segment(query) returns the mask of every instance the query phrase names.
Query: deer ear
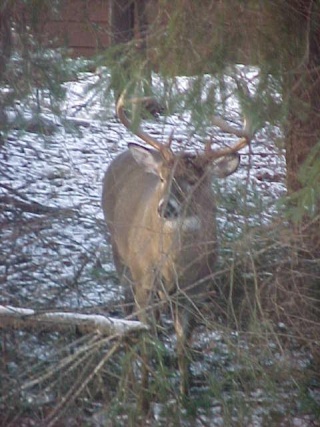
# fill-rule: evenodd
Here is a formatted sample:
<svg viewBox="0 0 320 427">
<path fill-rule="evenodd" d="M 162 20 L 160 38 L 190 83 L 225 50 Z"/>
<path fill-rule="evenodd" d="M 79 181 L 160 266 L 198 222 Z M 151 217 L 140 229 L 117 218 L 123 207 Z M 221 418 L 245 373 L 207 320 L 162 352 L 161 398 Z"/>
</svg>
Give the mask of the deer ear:
<svg viewBox="0 0 320 427">
<path fill-rule="evenodd" d="M 138 144 L 130 143 L 128 147 L 133 157 L 138 164 L 144 168 L 147 173 L 150 173 L 155 175 L 160 176 L 161 158 L 158 152 L 154 151 L 155 150 L 150 150 Z"/>
<path fill-rule="evenodd" d="M 211 164 L 211 171 L 213 175 L 218 177 L 219 178 L 223 178 L 234 173 L 237 169 L 240 163 L 240 155 L 236 153 L 232 153 L 217 159 Z"/>
</svg>

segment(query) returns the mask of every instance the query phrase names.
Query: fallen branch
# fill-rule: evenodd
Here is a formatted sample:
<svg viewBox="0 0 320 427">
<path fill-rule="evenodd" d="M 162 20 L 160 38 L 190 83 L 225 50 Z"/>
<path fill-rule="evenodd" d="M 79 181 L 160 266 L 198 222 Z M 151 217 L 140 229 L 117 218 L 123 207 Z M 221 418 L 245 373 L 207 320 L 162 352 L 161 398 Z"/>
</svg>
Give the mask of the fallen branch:
<svg viewBox="0 0 320 427">
<path fill-rule="evenodd" d="M 22 210 L 24 212 L 40 215 L 53 213 L 51 214 L 62 214 L 71 216 L 76 212 L 70 208 L 63 208 L 46 206 L 35 201 L 30 201 L 20 200 L 12 196 L 6 195 L 0 197 L 0 203 L 3 207 Z"/>
<path fill-rule="evenodd" d="M 147 326 L 141 322 L 114 318 L 98 315 L 89 315 L 70 312 L 62 312 L 38 313 L 34 310 L 9 306 L 4 306 L 0 305 L 0 329 L 12 329 L 34 331 L 57 331 L 62 332 L 69 331 L 78 332 L 82 334 L 93 332 L 99 332 L 104 335 L 124 335 L 130 332 L 148 330 Z"/>
</svg>

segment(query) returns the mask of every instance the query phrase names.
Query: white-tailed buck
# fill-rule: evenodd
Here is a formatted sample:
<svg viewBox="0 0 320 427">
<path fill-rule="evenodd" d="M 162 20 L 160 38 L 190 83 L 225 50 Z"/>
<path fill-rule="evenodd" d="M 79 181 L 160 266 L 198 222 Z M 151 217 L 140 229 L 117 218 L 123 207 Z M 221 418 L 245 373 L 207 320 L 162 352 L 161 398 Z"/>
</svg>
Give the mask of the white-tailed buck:
<svg viewBox="0 0 320 427">
<path fill-rule="evenodd" d="M 112 161 L 104 177 L 102 203 L 105 218 L 110 232 L 115 266 L 128 295 L 135 301 L 138 317 L 145 322 L 150 318 L 150 311 L 155 300 L 159 298 L 168 300 L 172 310 L 177 338 L 178 363 L 181 376 L 181 393 L 188 392 L 188 359 L 185 352 L 197 317 L 206 298 L 210 283 L 212 283 L 217 255 L 217 239 L 215 219 L 216 207 L 212 186 L 213 177 L 223 178 L 233 173 L 237 168 L 240 161 L 239 150 L 248 144 L 250 137 L 248 129 L 238 130 L 230 126 L 220 118 L 214 117 L 213 122 L 225 131 L 233 133 L 241 139 L 234 146 L 213 151 L 208 143 L 202 155 L 183 152 L 175 154 L 171 149 L 171 141 L 167 144 L 162 144 L 140 129 L 133 132 L 152 148 L 148 148 L 135 144 L 129 144 L 129 149 L 122 153 Z M 118 117 L 127 129 L 131 129 L 131 123 L 124 110 L 125 92 L 119 98 L 116 109 Z M 132 99 L 131 103 L 139 102 L 139 99 Z"/>
</svg>

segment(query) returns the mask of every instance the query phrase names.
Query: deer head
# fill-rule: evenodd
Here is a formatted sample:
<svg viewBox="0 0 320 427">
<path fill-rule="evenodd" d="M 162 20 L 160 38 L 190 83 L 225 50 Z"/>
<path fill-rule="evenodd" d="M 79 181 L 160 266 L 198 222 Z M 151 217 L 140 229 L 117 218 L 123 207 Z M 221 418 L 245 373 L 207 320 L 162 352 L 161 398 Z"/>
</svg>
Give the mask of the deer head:
<svg viewBox="0 0 320 427">
<path fill-rule="evenodd" d="M 121 281 L 126 288 L 126 298 L 134 300 L 139 318 L 147 322 L 150 316 L 147 311 L 153 306 L 154 299 L 159 297 L 170 301 L 173 310 L 178 349 L 178 360 L 181 373 L 181 391 L 186 393 L 188 386 L 188 366 L 185 356 L 185 349 L 197 317 L 197 312 L 203 303 L 214 272 L 217 253 L 217 239 L 215 221 L 216 204 L 212 188 L 212 179 L 226 177 L 236 170 L 240 161 L 239 150 L 249 143 L 249 129 L 239 130 L 235 129 L 219 118 L 214 117 L 212 122 L 227 132 L 231 132 L 241 138 L 233 147 L 211 150 L 211 144 L 207 143 L 204 152 L 196 154 L 182 152 L 175 154 L 171 148 L 171 140 L 166 144 L 161 143 L 140 129 L 133 132 L 150 147 L 130 143 L 128 149 L 113 160 L 106 172 L 103 184 L 102 206 L 107 224 L 110 232 L 115 265 Z M 125 93 L 118 100 L 116 109 L 118 117 L 127 129 L 131 129 L 132 125 L 124 111 Z M 143 99 L 131 99 L 130 102 L 143 102 Z"/>
</svg>

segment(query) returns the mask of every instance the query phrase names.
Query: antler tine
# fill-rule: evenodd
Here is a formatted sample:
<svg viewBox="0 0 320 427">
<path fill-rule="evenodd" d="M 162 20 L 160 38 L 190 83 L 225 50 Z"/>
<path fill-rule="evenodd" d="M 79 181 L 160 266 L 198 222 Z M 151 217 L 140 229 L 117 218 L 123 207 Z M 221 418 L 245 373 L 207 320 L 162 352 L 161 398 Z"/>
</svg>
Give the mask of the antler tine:
<svg viewBox="0 0 320 427">
<path fill-rule="evenodd" d="M 141 139 L 147 144 L 159 151 L 166 160 L 170 160 L 173 155 L 170 147 L 171 143 L 170 139 L 168 144 L 164 144 L 151 137 L 151 136 L 143 131 L 139 128 L 135 130 L 132 129 L 132 122 L 129 120 L 124 111 L 124 107 L 127 90 L 125 89 L 121 94 L 117 102 L 116 106 L 116 110 L 117 116 L 122 124 L 128 129 L 134 133 L 135 135 Z M 128 100 L 132 103 L 139 103 L 143 102 L 146 98 L 133 98 Z"/>
<path fill-rule="evenodd" d="M 208 141 L 205 148 L 205 155 L 211 159 L 219 158 L 229 154 L 232 154 L 237 152 L 243 148 L 248 145 L 252 137 L 252 133 L 251 128 L 250 121 L 245 119 L 244 123 L 244 127 L 241 129 L 236 128 L 227 123 L 225 120 L 218 116 L 213 116 L 212 121 L 213 125 L 217 126 L 224 132 L 236 135 L 240 140 L 232 146 L 217 150 L 212 150 L 211 146 L 212 140 Z"/>
<path fill-rule="evenodd" d="M 246 118 L 244 121 L 244 125 L 243 129 L 239 129 L 232 126 L 225 121 L 225 120 L 218 116 L 213 116 L 212 120 L 212 124 L 218 127 L 224 132 L 238 136 L 240 138 L 245 138 L 249 140 L 250 140 L 252 136 L 250 131 L 251 127 L 249 122 Z"/>
</svg>

